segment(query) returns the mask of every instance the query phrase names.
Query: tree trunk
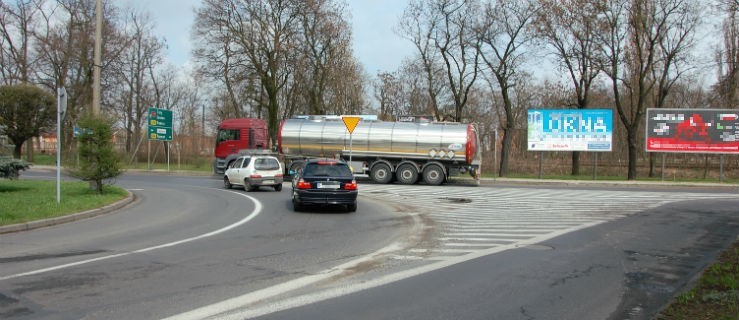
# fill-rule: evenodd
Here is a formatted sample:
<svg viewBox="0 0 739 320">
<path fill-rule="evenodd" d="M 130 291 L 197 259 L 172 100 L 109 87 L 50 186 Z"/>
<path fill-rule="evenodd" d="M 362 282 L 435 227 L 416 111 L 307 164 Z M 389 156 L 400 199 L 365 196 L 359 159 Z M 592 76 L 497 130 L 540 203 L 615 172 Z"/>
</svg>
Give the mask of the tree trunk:
<svg viewBox="0 0 739 320">
<path fill-rule="evenodd" d="M 632 130 L 628 130 L 628 156 L 629 160 L 628 167 L 628 173 L 627 180 L 636 180 L 637 174 L 637 134 L 635 129 L 630 129 Z"/>
<path fill-rule="evenodd" d="M 23 144 L 21 143 L 19 144 L 15 144 L 14 146 L 13 157 L 17 159 L 21 159 L 22 152 L 22 148 Z"/>
<path fill-rule="evenodd" d="M 571 175 L 574 176 L 578 176 L 580 173 L 580 169 L 579 171 L 580 165 L 580 152 L 578 151 L 573 151 L 572 154 L 572 166 Z"/>
<path fill-rule="evenodd" d="M 501 177 L 506 177 L 508 174 L 508 170 L 509 156 L 512 143 L 512 132 L 513 132 L 512 128 L 503 128 L 503 133 L 504 135 L 502 143 L 501 152 L 501 159 L 499 175 Z"/>
<path fill-rule="evenodd" d="M 25 144 L 26 146 L 26 161 L 31 162 L 33 162 L 34 161 L 33 156 L 33 138 L 29 138 L 31 139 L 26 140 Z"/>
</svg>

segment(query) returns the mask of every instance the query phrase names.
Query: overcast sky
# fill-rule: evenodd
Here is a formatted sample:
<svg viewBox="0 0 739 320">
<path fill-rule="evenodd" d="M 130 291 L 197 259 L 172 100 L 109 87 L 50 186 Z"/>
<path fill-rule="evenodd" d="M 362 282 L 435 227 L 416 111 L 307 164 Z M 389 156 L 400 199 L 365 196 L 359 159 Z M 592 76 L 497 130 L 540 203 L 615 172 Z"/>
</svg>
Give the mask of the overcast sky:
<svg viewBox="0 0 739 320">
<path fill-rule="evenodd" d="M 352 16 L 346 18 L 353 24 L 353 47 L 355 55 L 364 66 L 369 75 L 374 76 L 379 71 L 395 71 L 400 65 L 403 59 L 413 54 L 412 44 L 394 33 L 393 29 L 406 6 L 408 0 L 347 0 L 348 10 Z M 175 65 L 187 68 L 191 57 L 190 53 L 191 49 L 190 32 L 194 17 L 194 8 L 200 6 L 200 0 L 123 0 L 124 5 L 132 7 L 150 13 L 156 25 L 154 34 L 165 39 L 168 46 L 167 53 L 169 61 Z"/>
</svg>

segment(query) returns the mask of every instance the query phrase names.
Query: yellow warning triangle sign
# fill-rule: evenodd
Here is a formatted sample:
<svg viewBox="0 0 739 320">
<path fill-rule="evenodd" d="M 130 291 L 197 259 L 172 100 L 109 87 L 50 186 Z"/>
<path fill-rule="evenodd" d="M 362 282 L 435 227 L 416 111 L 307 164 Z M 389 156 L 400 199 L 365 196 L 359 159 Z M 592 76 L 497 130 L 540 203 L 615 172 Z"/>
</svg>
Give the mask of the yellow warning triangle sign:
<svg viewBox="0 0 739 320">
<path fill-rule="evenodd" d="M 353 116 L 342 116 L 342 119 L 346 127 L 350 134 L 352 134 L 357 125 L 361 119 L 361 117 Z"/>
</svg>

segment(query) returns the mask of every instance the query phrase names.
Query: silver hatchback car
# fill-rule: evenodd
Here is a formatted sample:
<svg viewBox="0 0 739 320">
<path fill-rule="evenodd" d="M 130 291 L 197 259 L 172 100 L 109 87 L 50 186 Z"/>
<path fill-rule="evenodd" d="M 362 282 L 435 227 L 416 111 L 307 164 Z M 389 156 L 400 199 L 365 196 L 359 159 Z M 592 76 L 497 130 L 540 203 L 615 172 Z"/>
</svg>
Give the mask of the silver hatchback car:
<svg viewBox="0 0 739 320">
<path fill-rule="evenodd" d="M 246 155 L 239 157 L 230 164 L 226 170 L 224 176 L 224 186 L 228 189 L 235 185 L 240 185 L 247 191 L 252 191 L 257 189 L 261 186 L 273 187 L 277 191 L 281 191 L 283 182 L 283 165 L 275 156 L 253 155 Z"/>
</svg>

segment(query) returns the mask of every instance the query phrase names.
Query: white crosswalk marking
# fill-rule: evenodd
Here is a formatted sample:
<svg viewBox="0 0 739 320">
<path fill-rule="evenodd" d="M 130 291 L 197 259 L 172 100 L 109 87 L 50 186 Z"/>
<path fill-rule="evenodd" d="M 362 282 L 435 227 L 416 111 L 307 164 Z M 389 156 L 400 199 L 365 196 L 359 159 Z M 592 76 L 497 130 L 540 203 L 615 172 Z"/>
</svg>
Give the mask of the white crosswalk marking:
<svg viewBox="0 0 739 320">
<path fill-rule="evenodd" d="M 419 212 L 432 220 L 435 224 L 436 237 L 428 248 L 417 248 L 409 252 L 419 258 L 430 259 L 462 255 L 503 245 L 518 244 L 525 245 L 537 237 L 613 220 L 644 210 L 672 202 L 686 200 L 729 198 L 733 195 L 707 193 L 631 191 L 528 188 L 491 188 L 460 186 L 386 185 L 368 184 L 360 186 L 360 194 L 377 200 L 394 202 L 418 208 Z M 414 259 L 414 256 L 403 256 L 402 259 Z"/>
</svg>

